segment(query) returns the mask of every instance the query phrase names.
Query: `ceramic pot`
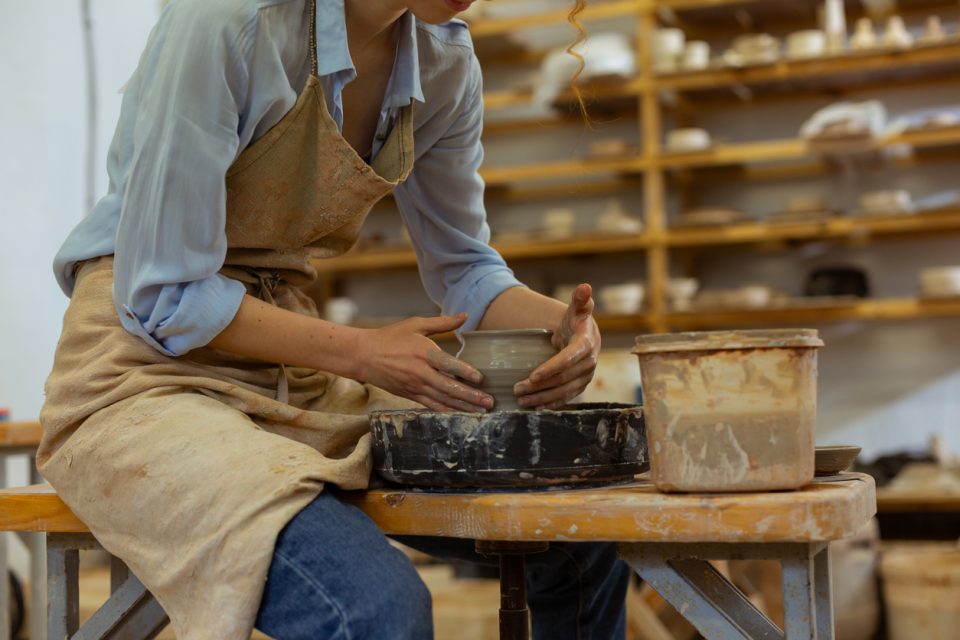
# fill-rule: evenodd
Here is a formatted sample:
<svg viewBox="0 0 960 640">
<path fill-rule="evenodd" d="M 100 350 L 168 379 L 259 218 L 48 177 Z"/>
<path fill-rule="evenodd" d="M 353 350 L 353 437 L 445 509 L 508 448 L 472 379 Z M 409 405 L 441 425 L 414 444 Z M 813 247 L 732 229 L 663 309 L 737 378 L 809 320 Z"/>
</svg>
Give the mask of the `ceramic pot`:
<svg viewBox="0 0 960 640">
<path fill-rule="evenodd" d="M 461 336 L 462 347 L 457 357 L 478 369 L 484 378 L 479 388 L 493 396 L 495 400 L 494 411 L 513 411 L 520 410 L 513 388 L 515 384 L 527 378 L 534 369 L 557 353 L 551 341 L 553 332 L 545 329 L 527 329 L 521 330 L 464 332 Z"/>
</svg>

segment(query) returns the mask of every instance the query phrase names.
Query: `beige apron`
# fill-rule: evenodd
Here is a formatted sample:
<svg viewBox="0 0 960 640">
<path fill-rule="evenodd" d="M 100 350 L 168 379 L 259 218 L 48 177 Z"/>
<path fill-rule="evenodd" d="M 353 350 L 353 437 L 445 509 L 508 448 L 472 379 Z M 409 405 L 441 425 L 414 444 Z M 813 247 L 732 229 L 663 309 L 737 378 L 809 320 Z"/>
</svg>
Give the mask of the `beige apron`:
<svg viewBox="0 0 960 640">
<path fill-rule="evenodd" d="M 278 532 L 330 482 L 347 489 L 365 488 L 371 471 L 367 411 L 412 404 L 376 388 L 319 371 L 247 360 L 206 346 L 179 358 L 167 357 L 121 327 L 112 298 L 112 257 L 85 262 L 66 314 L 41 416 L 45 434 L 37 458 L 40 470 L 107 550 L 125 561 L 168 612 L 178 639 L 246 639 L 252 631 Z M 408 175 L 413 162 L 412 108 L 403 108 L 390 136 L 371 168 L 347 144 L 327 109 L 316 71 L 315 20 L 311 7 L 311 75 L 294 108 L 279 123 L 240 155 L 226 175 L 228 256 L 222 273 L 246 283 L 248 292 L 286 309 L 316 317 L 316 304 L 299 288 L 317 277 L 309 259 L 340 255 L 352 245 L 370 208 Z"/>
</svg>

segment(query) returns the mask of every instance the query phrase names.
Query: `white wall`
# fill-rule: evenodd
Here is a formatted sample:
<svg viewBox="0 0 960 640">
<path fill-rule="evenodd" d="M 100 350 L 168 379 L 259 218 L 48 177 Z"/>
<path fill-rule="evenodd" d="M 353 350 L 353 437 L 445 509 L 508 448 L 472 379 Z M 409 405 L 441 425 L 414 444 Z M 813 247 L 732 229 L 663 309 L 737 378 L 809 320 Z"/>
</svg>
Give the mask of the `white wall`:
<svg viewBox="0 0 960 640">
<path fill-rule="evenodd" d="M 84 215 L 84 163 L 86 139 L 86 83 L 79 0 L 74 0 L 0 3 L 0 84 L 5 92 L 0 103 L 0 122 L 4 123 L 0 153 L 0 238 L 4 238 L 0 261 L 0 353 L 5 366 L 0 369 L 0 406 L 10 406 L 14 420 L 36 419 L 43 401 L 42 384 L 52 364 L 53 354 L 67 300 L 52 277 L 52 258 L 69 231 Z M 106 190 L 105 155 L 119 111 L 119 89 L 133 69 L 158 9 L 155 1 L 92 0 L 92 13 L 95 32 L 100 114 L 97 141 L 97 195 Z M 23 470 L 14 468 L 14 475 L 19 477 Z"/>
</svg>

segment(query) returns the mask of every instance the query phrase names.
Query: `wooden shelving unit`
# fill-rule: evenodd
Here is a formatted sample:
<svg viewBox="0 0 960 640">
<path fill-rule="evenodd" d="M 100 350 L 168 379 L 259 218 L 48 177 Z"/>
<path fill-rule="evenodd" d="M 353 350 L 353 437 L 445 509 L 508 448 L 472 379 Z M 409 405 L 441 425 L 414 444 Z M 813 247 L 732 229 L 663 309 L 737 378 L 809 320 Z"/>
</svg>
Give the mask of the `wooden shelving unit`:
<svg viewBox="0 0 960 640">
<path fill-rule="evenodd" d="M 642 185 L 646 217 L 643 235 L 578 237 L 571 239 L 495 245 L 507 261 L 643 252 L 647 270 L 647 303 L 643 314 L 597 317 L 604 332 L 636 332 L 760 326 L 804 325 L 855 320 L 896 320 L 960 316 L 960 300 L 868 299 L 848 303 L 818 304 L 802 300 L 789 307 L 748 310 L 702 310 L 681 313 L 669 310 L 665 294 L 671 252 L 715 250 L 728 246 L 810 241 L 857 242 L 960 232 L 960 208 L 892 217 L 834 217 L 816 222 L 782 224 L 755 222 L 708 228 L 669 228 L 666 211 L 667 193 L 680 177 L 688 184 L 713 180 L 778 180 L 818 175 L 835 169 L 799 138 L 720 144 L 700 153 L 670 154 L 661 149 L 663 94 L 690 97 L 690 104 L 731 95 L 747 87 L 753 100 L 771 99 L 784 91 L 832 91 L 845 87 L 892 86 L 905 81 L 955 82 L 960 66 L 960 37 L 905 50 L 877 50 L 802 61 L 783 60 L 774 64 L 662 75 L 654 74 L 650 47 L 653 32 L 665 18 L 681 25 L 709 22 L 710 11 L 734 8 L 762 13 L 762 20 L 791 24 L 819 4 L 813 0 L 784 3 L 777 0 L 612 0 L 592 3 L 582 17 L 586 21 L 616 18 L 635 21 L 637 78 L 584 86 L 593 103 L 635 101 L 630 115 L 636 119 L 643 146 L 635 155 L 609 159 L 572 159 L 532 164 L 482 167 L 481 173 L 489 188 L 491 200 L 561 197 L 575 181 L 582 195 L 602 195 L 629 185 Z M 960 126 L 909 131 L 874 142 L 877 151 L 908 144 L 917 153 L 891 161 L 894 166 L 908 166 L 938 158 L 952 160 L 960 159 Z M 351 273 L 416 268 L 415 255 L 408 249 L 354 251 L 316 264 L 330 291 L 332 282 Z M 498 38 L 517 30 L 561 24 L 568 18 L 566 8 L 542 14 L 474 23 L 471 28 L 474 39 Z M 527 105 L 533 97 L 529 89 L 485 93 L 484 104 L 489 111 Z M 524 131 L 564 123 L 563 115 L 548 122 L 510 122 L 493 125 L 487 135 L 522 135 Z M 934 0 L 904 0 L 904 11 L 957 10 L 957 5 Z"/>
</svg>

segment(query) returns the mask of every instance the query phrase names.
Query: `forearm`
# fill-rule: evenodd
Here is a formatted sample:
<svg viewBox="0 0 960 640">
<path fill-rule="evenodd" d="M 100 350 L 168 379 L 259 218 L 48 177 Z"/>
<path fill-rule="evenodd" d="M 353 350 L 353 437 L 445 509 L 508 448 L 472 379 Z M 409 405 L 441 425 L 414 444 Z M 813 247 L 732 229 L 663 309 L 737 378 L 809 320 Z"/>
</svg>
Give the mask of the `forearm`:
<svg viewBox="0 0 960 640">
<path fill-rule="evenodd" d="M 216 337 L 210 342 L 210 346 L 242 356 L 259 360 L 313 368 L 356 379 L 358 373 L 356 352 L 364 330 L 340 325 L 280 308 L 248 295 L 243 300 L 233 321 Z"/>
<path fill-rule="evenodd" d="M 523 287 L 513 287 L 503 292 L 490 303 L 478 327 L 481 330 L 495 330 L 538 328 L 557 329 L 568 307 L 559 301 Z"/>
</svg>

